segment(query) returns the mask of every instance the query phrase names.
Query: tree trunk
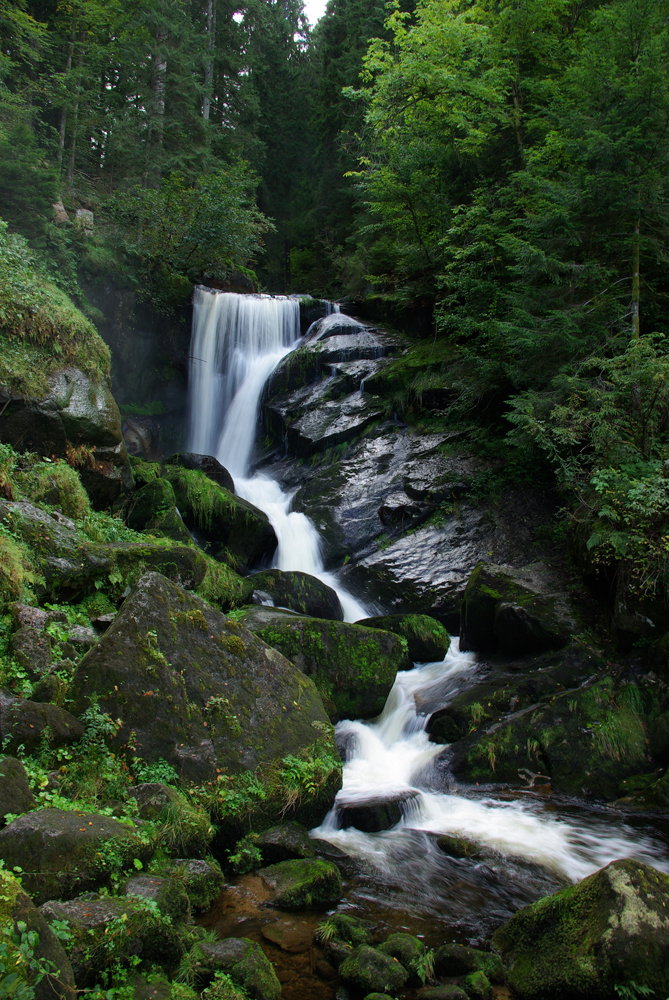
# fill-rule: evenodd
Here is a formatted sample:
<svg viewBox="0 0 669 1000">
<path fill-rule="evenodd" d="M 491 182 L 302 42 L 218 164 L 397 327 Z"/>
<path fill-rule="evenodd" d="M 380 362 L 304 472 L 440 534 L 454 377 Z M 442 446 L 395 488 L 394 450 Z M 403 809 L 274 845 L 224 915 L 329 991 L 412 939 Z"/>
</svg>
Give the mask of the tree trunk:
<svg viewBox="0 0 669 1000">
<path fill-rule="evenodd" d="M 58 160 L 59 172 L 62 168 L 62 164 L 65 141 L 67 117 L 67 105 L 64 104 L 61 111 L 59 130 Z M 75 21 L 73 18 L 71 32 L 66 61 L 65 76 L 69 77 L 71 70 L 75 36 Z"/>
<path fill-rule="evenodd" d="M 633 339 L 639 339 L 640 333 L 640 218 L 637 217 L 633 233 L 632 266 L 632 335 Z"/>
<path fill-rule="evenodd" d="M 67 175 L 68 184 L 73 185 L 73 179 L 76 155 L 77 137 L 77 131 L 79 108 L 79 97 L 81 90 L 81 69 L 83 62 L 83 46 L 77 61 L 77 75 L 75 88 L 76 96 L 73 111 L 72 130 Z"/>
<path fill-rule="evenodd" d="M 203 119 L 208 122 L 210 115 L 211 95 L 213 80 L 213 53 L 215 42 L 216 14 L 214 0 L 207 0 L 207 48 L 208 52 L 205 64 L 205 92 L 203 106 Z"/>
</svg>

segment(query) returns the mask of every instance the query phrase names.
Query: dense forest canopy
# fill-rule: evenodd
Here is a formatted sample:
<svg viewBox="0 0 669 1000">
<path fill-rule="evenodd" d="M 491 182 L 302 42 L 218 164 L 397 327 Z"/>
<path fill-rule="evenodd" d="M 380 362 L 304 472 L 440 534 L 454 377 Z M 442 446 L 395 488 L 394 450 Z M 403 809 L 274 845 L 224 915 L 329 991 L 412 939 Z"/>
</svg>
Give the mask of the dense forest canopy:
<svg viewBox="0 0 669 1000">
<path fill-rule="evenodd" d="M 14 237 L 26 239 L 36 267 L 87 310 L 81 276 L 124 283 L 164 314 L 188 300 L 194 282 L 229 287 L 232 275 L 246 275 L 268 291 L 348 297 L 398 322 L 420 315 L 422 334 L 434 338 L 434 360 L 412 380 L 400 377 L 394 412 L 464 429 L 479 447 L 504 454 L 515 476 L 544 469 L 575 499 L 574 516 L 589 524 L 588 544 L 596 556 L 627 560 L 639 585 L 655 588 L 667 556 L 665 468 L 669 406 L 665 339 L 669 301 L 669 0 L 329 0 L 325 15 L 312 30 L 300 0 L 143 0 L 133 4 L 92 0 L 0 0 L 0 213 Z M 432 413 L 421 402 L 427 380 L 440 379 L 449 401 Z"/>
</svg>

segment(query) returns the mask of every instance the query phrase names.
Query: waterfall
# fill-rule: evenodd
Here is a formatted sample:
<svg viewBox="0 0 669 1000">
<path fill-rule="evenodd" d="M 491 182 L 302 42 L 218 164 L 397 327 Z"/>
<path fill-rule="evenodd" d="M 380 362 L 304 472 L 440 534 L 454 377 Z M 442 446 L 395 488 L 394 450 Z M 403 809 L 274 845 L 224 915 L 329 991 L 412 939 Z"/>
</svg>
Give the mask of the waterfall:
<svg viewBox="0 0 669 1000">
<path fill-rule="evenodd" d="M 278 544 L 274 565 L 284 571 L 302 571 L 317 577 L 337 591 L 347 621 L 355 621 L 373 613 L 339 585 L 335 574 L 324 572 L 320 538 L 312 522 L 303 514 L 291 511 L 292 494 L 283 492 L 277 482 L 264 475 L 248 476 L 255 438 L 261 394 L 266 380 L 282 358 L 296 346 L 300 339 L 299 299 L 294 298 L 214 292 L 199 286 L 195 291 L 189 386 L 189 451 L 215 456 L 234 478 L 236 493 L 266 513 L 276 533 Z M 331 303 L 327 314 L 338 311 Z"/>
</svg>

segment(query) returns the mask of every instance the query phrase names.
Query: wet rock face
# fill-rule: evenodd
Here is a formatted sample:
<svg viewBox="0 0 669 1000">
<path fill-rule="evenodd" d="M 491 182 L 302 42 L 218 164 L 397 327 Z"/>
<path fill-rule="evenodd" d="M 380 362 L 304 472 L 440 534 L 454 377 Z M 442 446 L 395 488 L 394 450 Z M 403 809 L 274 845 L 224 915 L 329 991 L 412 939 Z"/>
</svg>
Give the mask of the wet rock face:
<svg viewBox="0 0 669 1000">
<path fill-rule="evenodd" d="M 367 945 L 360 945 L 343 961 L 339 968 L 339 974 L 345 984 L 359 991 L 363 996 L 371 992 L 397 994 L 409 979 L 409 973 L 401 964 L 389 955 Z"/>
<path fill-rule="evenodd" d="M 308 909 L 314 907 L 330 907 L 338 902 L 342 894 L 341 876 L 336 865 L 323 860 L 311 859 L 296 859 L 282 862 L 259 870 L 258 874 L 274 893 L 270 901 L 271 905 L 284 909 Z"/>
<path fill-rule="evenodd" d="M 211 456 L 188 452 L 174 453 L 164 461 L 165 465 L 179 466 L 186 469 L 201 471 L 210 479 L 218 485 L 233 494 L 235 493 L 234 481 L 228 470 L 215 458 Z"/>
<path fill-rule="evenodd" d="M 336 802 L 337 821 L 340 828 L 345 829 L 352 827 L 367 833 L 375 833 L 390 829 L 396 825 L 406 815 L 410 815 L 417 798 L 417 793 L 410 791 L 386 796 L 382 796 L 364 801 L 340 799 Z"/>
<path fill-rule="evenodd" d="M 332 717 L 370 718 L 380 713 L 399 669 L 406 669 L 408 663 L 400 638 L 389 632 L 368 629 L 352 624 L 299 616 L 273 609 L 257 607 L 244 611 L 240 619 L 246 627 L 283 654 L 302 671 L 313 679 Z"/>
<path fill-rule="evenodd" d="M 277 607 L 287 608 L 292 611 L 313 617 L 343 622 L 344 615 L 339 598 L 335 590 L 309 574 L 300 572 L 284 572 L 274 569 L 255 574 L 252 578 L 255 591 L 269 595 Z"/>
<path fill-rule="evenodd" d="M 263 832 L 259 837 L 256 843 L 262 854 L 264 862 L 271 864 L 293 859 L 311 858 L 315 855 L 308 832 L 302 825 L 294 822 L 287 822 L 271 828 Z"/>
<path fill-rule="evenodd" d="M 0 432 L 0 440 L 12 444 L 20 440 L 23 448 L 44 455 L 68 458 L 78 466 L 82 482 L 94 505 L 100 508 L 108 506 L 133 485 L 132 473 L 121 430 L 121 419 L 117 405 L 106 382 L 94 382 L 77 368 L 66 368 L 49 378 L 50 392 L 43 400 L 21 397 L 13 398 L 4 411 Z"/>
<path fill-rule="evenodd" d="M 75 711 L 83 711 L 92 696 L 99 696 L 100 709 L 123 721 L 123 732 L 135 731 L 139 756 L 151 762 L 163 757 L 182 775 L 200 782 L 215 779 L 218 768 L 233 774 L 263 766 L 311 747 L 319 738 L 332 739 L 332 731 L 315 685 L 281 655 L 242 626 L 158 574 L 150 573 L 142 578 L 110 628 L 78 666 L 70 691 Z"/>
<path fill-rule="evenodd" d="M 24 886 L 38 904 L 54 898 L 67 898 L 109 883 L 110 874 L 103 852 L 111 847 L 125 868 L 136 858 L 146 861 L 152 850 L 144 843 L 134 829 L 112 818 L 78 811 L 65 811 L 49 808 L 31 812 L 13 821 L 0 832 L 0 855 L 8 869 L 18 865 L 24 870 L 22 877 Z"/>
<path fill-rule="evenodd" d="M 638 983 L 664 996 L 669 989 L 669 877 L 638 861 L 624 860 L 614 862 L 577 884 L 520 910 L 493 936 L 493 947 L 499 952 L 506 967 L 508 983 L 519 1000 L 542 1000 L 547 996 L 560 1000 L 606 1000 L 615 995 L 615 987 Z"/>
</svg>

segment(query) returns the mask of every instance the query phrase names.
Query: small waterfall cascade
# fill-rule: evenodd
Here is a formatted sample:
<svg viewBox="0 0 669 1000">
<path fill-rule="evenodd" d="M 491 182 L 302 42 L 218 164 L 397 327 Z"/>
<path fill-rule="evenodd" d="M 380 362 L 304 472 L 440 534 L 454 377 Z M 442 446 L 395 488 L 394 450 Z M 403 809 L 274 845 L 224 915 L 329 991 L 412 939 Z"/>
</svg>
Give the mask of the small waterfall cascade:
<svg viewBox="0 0 669 1000">
<path fill-rule="evenodd" d="M 302 571 L 317 577 L 338 592 L 347 622 L 368 616 L 368 609 L 338 584 L 336 575 L 324 571 L 320 538 L 313 524 L 306 515 L 291 511 L 292 494 L 283 492 L 277 482 L 264 475 L 249 476 L 249 467 L 254 445 L 261 394 L 266 380 L 281 360 L 300 340 L 299 300 L 295 298 L 215 292 L 199 286 L 195 291 L 189 389 L 189 451 L 215 456 L 233 476 L 237 493 L 267 514 L 277 535 L 278 545 L 274 566 L 285 571 Z M 339 310 L 330 302 L 328 315 Z"/>
<path fill-rule="evenodd" d="M 537 796 L 500 798 L 499 794 L 482 796 L 435 791 L 431 776 L 433 761 L 445 748 L 431 742 L 425 728 L 430 713 L 418 715 L 415 702 L 444 706 L 466 686 L 474 668 L 475 654 L 460 652 L 456 638 L 443 662 L 417 664 L 413 670 L 399 673 L 380 717 L 372 722 L 344 720 L 337 725 L 337 735 L 347 748 L 342 787 L 332 810 L 313 834 L 400 880 L 404 867 L 408 884 L 416 883 L 417 839 L 424 857 L 426 893 L 435 893 L 428 873 L 432 866 L 435 875 L 444 858 L 432 839 L 419 837 L 427 833 L 459 837 L 475 841 L 502 862 L 520 858 L 540 866 L 561 880 L 578 880 L 620 857 L 634 857 L 666 870 L 668 866 L 657 859 L 664 853 L 653 840 L 608 817 L 563 817 Z M 403 819 L 394 828 L 379 834 L 364 833 L 353 827 L 342 829 L 341 814 L 343 807 L 404 794 L 411 794 Z"/>
</svg>

